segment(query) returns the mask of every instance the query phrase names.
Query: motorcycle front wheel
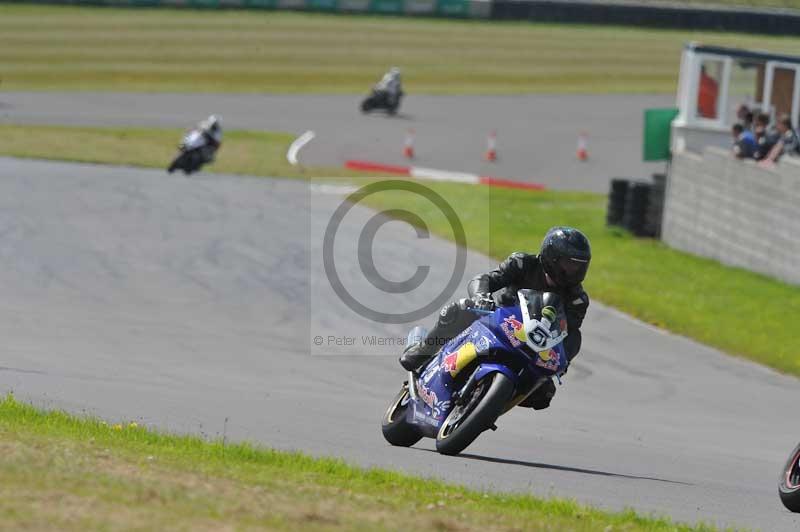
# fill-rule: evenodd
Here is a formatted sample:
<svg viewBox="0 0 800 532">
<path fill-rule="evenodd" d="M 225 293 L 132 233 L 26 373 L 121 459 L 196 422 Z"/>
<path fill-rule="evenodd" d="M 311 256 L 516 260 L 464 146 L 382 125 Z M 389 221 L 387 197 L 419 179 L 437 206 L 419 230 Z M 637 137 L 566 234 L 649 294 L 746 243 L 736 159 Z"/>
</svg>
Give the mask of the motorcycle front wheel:
<svg viewBox="0 0 800 532">
<path fill-rule="evenodd" d="M 184 169 L 187 163 L 188 156 L 188 152 L 180 152 L 173 160 L 167 169 L 168 173 L 172 173 L 178 169 Z"/>
<path fill-rule="evenodd" d="M 361 109 L 362 113 L 367 113 L 371 111 L 374 107 L 373 97 L 369 97 L 365 99 L 364 99 L 361 104 Z"/>
<path fill-rule="evenodd" d="M 483 432 L 492 427 L 497 419 L 503 412 L 511 398 L 515 387 L 512 381 L 501 373 L 495 373 L 479 382 L 469 398 L 465 398 L 463 404 L 455 406 L 441 426 L 436 439 L 436 446 L 439 453 L 447 455 L 457 455 L 467 447 Z"/>
<path fill-rule="evenodd" d="M 794 449 L 782 471 L 781 477 L 779 483 L 779 496 L 784 506 L 792 512 L 800 512 L 800 443 Z"/>
<path fill-rule="evenodd" d="M 410 404 L 410 398 L 407 385 L 405 385 L 393 400 L 386 412 L 382 421 L 382 432 L 385 439 L 392 445 L 397 446 L 410 447 L 419 441 L 422 437 L 414 426 L 408 423 L 406 419 L 407 410 Z"/>
</svg>

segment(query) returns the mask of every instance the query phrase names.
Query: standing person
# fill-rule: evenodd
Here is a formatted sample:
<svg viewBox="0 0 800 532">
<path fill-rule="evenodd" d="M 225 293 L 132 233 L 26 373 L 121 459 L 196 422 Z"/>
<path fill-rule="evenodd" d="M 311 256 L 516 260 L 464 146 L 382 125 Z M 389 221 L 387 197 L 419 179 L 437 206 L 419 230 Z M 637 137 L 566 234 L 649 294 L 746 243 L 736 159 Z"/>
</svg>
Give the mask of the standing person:
<svg viewBox="0 0 800 532">
<path fill-rule="evenodd" d="M 463 299 L 449 304 L 442 308 L 437 321 L 424 340 L 407 347 L 400 359 L 400 363 L 407 371 L 418 371 L 449 341 L 472 324 L 479 317 L 470 309 L 493 310 L 496 305 L 509 306 L 517 303 L 517 290 L 524 288 L 555 292 L 563 299 L 566 314 L 568 336 L 563 340 L 568 362 L 579 353 L 582 339 L 580 329 L 589 304 L 589 298 L 582 286 L 591 260 L 591 249 L 587 237 L 578 230 L 570 227 L 553 227 L 546 233 L 538 255 L 517 252 L 512 254 L 495 269 L 472 279 L 468 284 L 469 299 Z M 555 386 L 550 380 L 548 385 L 543 386 L 519 405 L 541 409 L 546 408 L 555 393 Z"/>
<path fill-rule="evenodd" d="M 698 96 L 698 113 L 700 117 L 712 119 L 717 118 L 717 104 L 719 89 L 718 82 L 712 77 L 707 74 L 705 64 L 701 68 Z"/>
</svg>

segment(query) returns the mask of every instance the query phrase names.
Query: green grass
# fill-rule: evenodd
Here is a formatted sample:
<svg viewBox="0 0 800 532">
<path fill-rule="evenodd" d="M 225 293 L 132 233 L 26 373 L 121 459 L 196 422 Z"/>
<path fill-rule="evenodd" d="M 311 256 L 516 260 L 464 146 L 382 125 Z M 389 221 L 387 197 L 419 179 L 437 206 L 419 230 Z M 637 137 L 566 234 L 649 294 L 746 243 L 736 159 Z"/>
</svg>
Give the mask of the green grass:
<svg viewBox="0 0 800 532">
<path fill-rule="evenodd" d="M 468 246 L 500 260 L 514 251 L 536 251 L 546 230 L 553 225 L 568 225 L 580 228 L 592 242 L 593 260 L 585 285 L 590 296 L 642 320 L 726 351 L 795 375 L 800 375 L 800 359 L 794 335 L 794 321 L 800 314 L 800 288 L 740 269 L 726 267 L 716 262 L 676 251 L 656 240 L 635 238 L 623 230 L 605 227 L 606 196 L 586 193 L 538 192 L 492 189 L 483 195 L 468 186 L 433 183 L 428 185 L 456 206 L 469 239 Z M 451 237 L 450 226 L 435 216 L 435 208 L 428 201 L 399 193 L 388 192 L 368 198 L 367 204 L 379 209 L 403 207 L 416 213 L 430 223 L 431 230 L 445 237 Z M 585 337 L 585 345 L 591 344 L 591 338 Z"/>
<path fill-rule="evenodd" d="M 391 64 L 402 67 L 408 92 L 449 94 L 555 92 L 608 93 L 672 93 L 676 90 L 681 48 L 687 40 L 792 53 L 800 49 L 800 38 L 618 27 L 330 15 L 283 12 L 99 8 L 0 4 L 0 87 L 4 90 L 68 90 L 320 93 L 364 93 Z"/>
<path fill-rule="evenodd" d="M 47 126 L 0 124 L 0 154 L 22 157 L 166 168 L 177 152 L 177 145 L 186 131 L 178 129 Z M 314 167 L 305 168 L 290 165 L 286 158 L 286 153 L 295 136 L 285 133 L 249 131 L 226 131 L 218 160 L 206 168 L 221 173 L 291 177 L 321 177 L 361 175 L 338 168 Z"/>
<path fill-rule="evenodd" d="M 245 529 L 306 530 L 457 530 L 659 531 L 711 531 L 712 527 L 675 525 L 668 520 L 641 516 L 629 511 L 618 513 L 601 512 L 564 499 L 540 499 L 525 495 L 487 494 L 432 480 L 426 480 L 386 470 L 356 468 L 340 460 L 312 458 L 299 453 L 280 452 L 247 444 L 229 444 L 155 432 L 127 423 L 109 425 L 96 419 L 79 418 L 60 412 L 42 412 L 8 396 L 0 401 L 0 510 L 4 530 L 37 529 L 76 530 L 96 529 L 193 530 Z"/>
<path fill-rule="evenodd" d="M 606 196 L 597 194 L 550 191 L 537 192 L 487 188 L 456 184 L 428 183 L 455 208 L 469 238 L 468 246 L 500 260 L 513 251 L 536 251 L 546 230 L 553 225 L 571 225 L 582 229 L 591 239 L 594 259 L 586 284 L 590 296 L 647 322 L 793 375 L 800 375 L 800 354 L 795 350 L 794 318 L 800 314 L 800 288 L 740 269 L 725 267 L 716 262 L 673 250 L 658 241 L 634 238 L 624 231 L 605 227 Z M 165 168 L 181 134 L 179 130 L 0 125 L 0 155 L 7 155 Z M 292 136 L 281 133 L 227 131 L 217 162 L 208 169 L 214 171 L 252 175 L 314 178 L 360 176 L 364 175 L 333 168 L 294 168 L 286 162 L 285 153 Z M 446 220 L 427 200 L 402 192 L 386 192 L 369 197 L 366 202 L 377 209 L 400 208 L 411 210 L 429 223 L 432 231 L 450 239 L 453 235 Z"/>
</svg>

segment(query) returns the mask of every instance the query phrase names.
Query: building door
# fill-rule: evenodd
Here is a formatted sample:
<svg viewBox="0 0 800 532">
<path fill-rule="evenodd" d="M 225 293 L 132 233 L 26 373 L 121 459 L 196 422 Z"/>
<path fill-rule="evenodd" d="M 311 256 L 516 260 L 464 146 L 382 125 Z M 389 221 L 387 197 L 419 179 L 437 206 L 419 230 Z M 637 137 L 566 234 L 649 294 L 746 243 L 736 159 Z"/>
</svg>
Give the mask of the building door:
<svg viewBox="0 0 800 532">
<path fill-rule="evenodd" d="M 794 127 L 798 127 L 798 114 L 800 110 L 800 65 L 788 63 L 768 62 L 766 71 L 765 90 L 765 102 L 773 111 L 775 120 L 783 114 L 787 114 L 791 117 Z"/>
</svg>

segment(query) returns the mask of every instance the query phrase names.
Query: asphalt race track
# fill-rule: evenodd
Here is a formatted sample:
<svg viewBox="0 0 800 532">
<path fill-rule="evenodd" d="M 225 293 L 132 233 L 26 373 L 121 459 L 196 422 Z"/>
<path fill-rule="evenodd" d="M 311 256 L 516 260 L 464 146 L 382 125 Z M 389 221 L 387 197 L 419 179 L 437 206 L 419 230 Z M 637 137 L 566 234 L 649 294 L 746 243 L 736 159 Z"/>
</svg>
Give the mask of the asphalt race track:
<svg viewBox="0 0 800 532">
<path fill-rule="evenodd" d="M 412 127 L 416 133 L 414 165 L 543 183 L 552 188 L 607 192 L 609 179 L 616 177 L 647 179 L 654 172 L 664 172 L 664 163 L 642 163 L 643 109 L 674 106 L 674 95 L 535 95 L 513 96 L 435 96 L 411 95 L 405 100 L 397 118 L 378 113 L 364 116 L 357 111 L 362 96 L 201 94 L 145 94 L 57 92 L 21 93 L 0 93 L 0 122 L 76 125 L 124 125 L 188 127 L 212 112 L 222 115 L 225 128 L 282 131 L 298 134 L 314 129 L 318 136 L 299 154 L 302 163 L 340 167 L 347 159 L 364 159 L 392 164 L 409 164 L 401 155 L 406 133 Z M 498 162 L 489 164 L 482 159 L 491 129 L 497 129 Z M 588 134 L 589 161 L 578 162 L 575 155 L 578 134 L 585 130 Z"/>
<path fill-rule="evenodd" d="M 364 345 L 361 336 L 391 338 L 403 335 L 407 325 L 382 325 L 355 315 L 331 290 L 322 265 L 322 236 L 345 191 L 331 186 L 307 188 L 302 182 L 212 175 L 188 178 L 151 170 L 0 159 L 0 335 L 3 339 L 0 388 L 38 405 L 91 413 L 113 420 L 134 420 L 165 429 L 256 441 L 275 447 L 343 457 L 355 463 L 396 468 L 483 488 L 568 496 L 612 510 L 630 506 L 688 521 L 703 520 L 775 531 L 798 530 L 800 519 L 782 508 L 775 489 L 779 468 L 799 437 L 795 428 L 798 381 L 641 324 L 595 302 L 584 325 L 584 351 L 571 369 L 551 408 L 539 413 L 519 408 L 499 420 L 499 431 L 483 435 L 461 458 L 439 457 L 428 439 L 411 449 L 391 448 L 380 435 L 379 419 L 404 377 L 396 362 L 397 348 Z M 341 220 L 334 256 L 338 275 L 354 296 L 378 308 L 408 310 L 424 303 L 449 277 L 457 254 L 454 246 L 437 238 L 422 238 L 401 221 L 379 225 L 374 243 L 375 268 L 388 280 L 405 280 L 419 265 L 434 264 L 419 290 L 398 296 L 370 289 L 359 266 L 358 235 L 375 213 L 357 205 Z M 468 252 L 465 278 L 486 268 L 493 261 Z M 328 336 L 355 337 L 353 346 L 326 346 Z M 314 337 L 323 336 L 323 346 L 314 346 Z"/>
</svg>

